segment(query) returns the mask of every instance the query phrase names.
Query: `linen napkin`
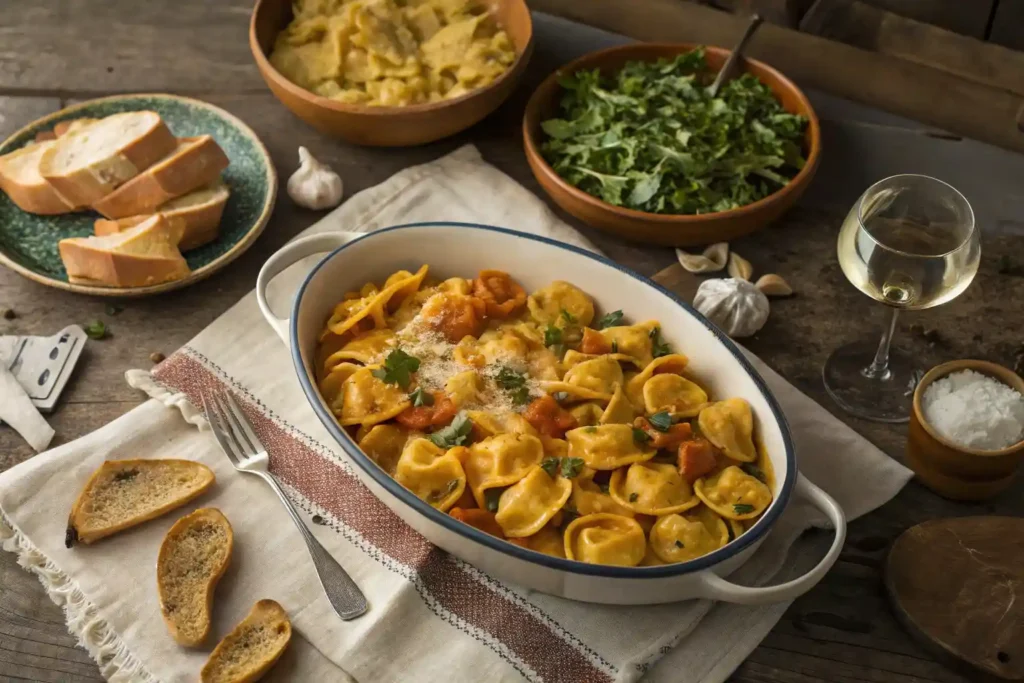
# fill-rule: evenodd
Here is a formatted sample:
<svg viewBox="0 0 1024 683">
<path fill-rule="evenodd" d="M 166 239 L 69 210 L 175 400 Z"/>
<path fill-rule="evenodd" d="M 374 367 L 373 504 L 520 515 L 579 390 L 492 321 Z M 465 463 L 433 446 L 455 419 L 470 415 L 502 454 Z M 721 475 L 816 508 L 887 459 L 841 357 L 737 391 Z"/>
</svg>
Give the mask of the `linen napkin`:
<svg viewBox="0 0 1024 683">
<path fill-rule="evenodd" d="M 611 682 L 646 681 L 701 683 L 724 680 L 778 620 L 788 604 L 752 608 L 693 601 L 663 606 L 611 607 L 572 602 L 501 583 L 424 541 L 359 483 L 350 464 L 308 406 L 297 383 L 287 351 L 259 313 L 252 292 L 152 372 L 128 371 L 128 381 L 153 399 L 92 434 L 38 456 L 0 476 L 0 539 L 42 582 L 67 615 L 69 628 L 96 658 L 110 681 L 193 681 L 207 653 L 180 649 L 168 635 L 157 606 L 153 565 L 162 536 L 179 515 L 199 506 L 218 506 L 230 520 L 236 533 L 232 565 L 216 591 L 213 632 L 219 639 L 259 598 L 276 598 L 292 616 L 294 642 L 267 680 L 322 681 L 527 681 Z M 482 159 L 474 147 L 465 147 L 437 161 L 401 172 L 379 186 L 361 192 L 304 233 L 344 230 L 364 232 L 406 222 L 444 220 L 486 223 L 535 232 L 593 250 L 584 237 L 555 217 L 541 201 Z M 106 458 L 187 457 L 208 464 L 218 476 L 215 490 L 182 510 L 87 547 L 63 548 L 67 511 L 89 473 Z M 852 519 L 893 498 L 911 474 L 752 357 L 786 413 L 795 437 L 800 470 L 838 500 Z M 301 538 L 272 492 L 260 480 L 235 472 L 217 447 L 197 406 L 202 390 L 231 387 L 271 454 L 271 466 L 305 516 L 312 532 L 352 575 L 369 599 L 370 612 L 353 622 L 341 622 L 323 594 Z M 794 498 L 758 551 L 732 578 L 751 585 L 799 573 L 818 559 L 802 546 L 788 553 L 803 530 L 826 522 L 807 502 Z M 276 310 L 285 311 L 296 286 L 316 256 L 276 277 L 268 296 Z"/>
</svg>

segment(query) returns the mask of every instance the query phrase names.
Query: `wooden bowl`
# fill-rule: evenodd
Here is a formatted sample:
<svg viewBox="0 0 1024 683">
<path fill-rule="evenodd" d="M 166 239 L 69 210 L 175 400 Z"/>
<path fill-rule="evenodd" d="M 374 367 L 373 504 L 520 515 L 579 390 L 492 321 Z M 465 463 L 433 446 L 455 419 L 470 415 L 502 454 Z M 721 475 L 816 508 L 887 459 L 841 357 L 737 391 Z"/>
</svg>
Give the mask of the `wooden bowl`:
<svg viewBox="0 0 1024 683">
<path fill-rule="evenodd" d="M 640 43 L 615 47 L 588 54 L 560 68 L 540 85 L 529 100 L 523 122 L 524 142 L 528 163 L 541 186 L 561 208 L 592 227 L 635 241 L 668 246 L 689 246 L 730 240 L 752 233 L 779 218 L 806 190 L 818 167 L 821 147 L 819 121 L 807 98 L 797 86 L 773 68 L 757 60 L 745 59 L 741 62 L 743 70 L 753 74 L 770 88 L 786 111 L 808 117 L 805 139 L 806 164 L 787 185 L 771 195 L 751 204 L 727 211 L 704 214 L 655 214 L 611 205 L 571 185 L 560 177 L 544 159 L 540 152 L 543 135 L 540 123 L 557 115 L 562 89 L 558 82 L 562 76 L 584 69 L 598 68 L 607 73 L 616 71 L 627 61 L 650 61 L 691 51 L 700 45 L 684 43 Z M 706 46 L 706 62 L 712 71 L 718 71 L 731 52 L 722 48 Z"/>
<path fill-rule="evenodd" d="M 991 376 L 1024 394 L 1024 380 L 1008 368 L 982 360 L 958 360 L 942 364 L 929 371 L 918 384 L 914 394 L 906 450 L 908 463 L 925 485 L 945 497 L 957 500 L 985 500 L 1003 491 L 1012 483 L 1024 455 L 1024 440 L 1001 450 L 981 450 L 961 447 L 942 437 L 924 418 L 922 399 L 924 392 L 931 383 L 954 372 L 968 369 Z"/>
<path fill-rule="evenodd" d="M 490 84 L 459 97 L 439 102 L 398 107 L 377 107 L 343 103 L 314 94 L 289 81 L 271 65 L 268 58 L 278 33 L 285 28 L 293 17 L 291 0 L 257 0 L 250 22 L 249 43 L 259 71 L 274 95 L 297 116 L 323 133 L 361 145 L 390 147 L 424 144 L 455 134 L 476 123 L 492 112 L 508 97 L 523 74 L 533 48 L 533 32 L 531 16 L 524 0 L 492 0 L 488 3 L 494 12 L 501 27 L 506 31 L 518 56 L 510 68 Z"/>
</svg>

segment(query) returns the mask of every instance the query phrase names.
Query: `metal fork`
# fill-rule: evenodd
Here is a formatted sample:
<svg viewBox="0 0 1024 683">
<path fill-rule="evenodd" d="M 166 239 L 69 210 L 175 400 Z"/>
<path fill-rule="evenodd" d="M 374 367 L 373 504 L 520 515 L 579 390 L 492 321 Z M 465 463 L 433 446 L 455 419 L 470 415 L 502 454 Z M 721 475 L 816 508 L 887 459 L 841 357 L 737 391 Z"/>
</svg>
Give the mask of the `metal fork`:
<svg viewBox="0 0 1024 683">
<path fill-rule="evenodd" d="M 203 405 L 211 428 L 219 444 L 237 470 L 262 477 L 277 494 L 300 531 L 306 543 L 322 586 L 331 604 L 343 620 L 352 620 L 364 614 L 368 608 L 367 601 L 358 587 L 348 574 L 321 545 L 310 532 L 276 479 L 268 470 L 269 459 L 266 449 L 255 434 L 249 422 L 230 391 L 202 395 Z"/>
</svg>

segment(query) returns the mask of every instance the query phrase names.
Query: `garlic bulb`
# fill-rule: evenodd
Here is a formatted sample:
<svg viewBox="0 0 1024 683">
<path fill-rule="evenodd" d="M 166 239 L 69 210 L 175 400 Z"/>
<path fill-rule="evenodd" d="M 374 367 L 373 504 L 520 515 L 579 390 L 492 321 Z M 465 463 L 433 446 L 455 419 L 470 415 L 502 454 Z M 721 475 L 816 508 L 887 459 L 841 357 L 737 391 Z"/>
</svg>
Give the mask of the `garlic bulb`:
<svg viewBox="0 0 1024 683">
<path fill-rule="evenodd" d="M 287 184 L 287 192 L 294 202 L 300 206 L 311 209 L 324 209 L 337 206 L 343 197 L 343 185 L 341 177 L 328 166 L 316 160 L 306 148 L 299 146 L 300 166 L 290 178 Z"/>
<path fill-rule="evenodd" d="M 736 338 L 751 336 L 760 330 L 767 320 L 770 308 L 768 299 L 764 293 L 748 281 L 735 278 L 727 279 L 709 279 L 700 284 L 694 300 L 694 307 L 730 336 Z"/>
</svg>

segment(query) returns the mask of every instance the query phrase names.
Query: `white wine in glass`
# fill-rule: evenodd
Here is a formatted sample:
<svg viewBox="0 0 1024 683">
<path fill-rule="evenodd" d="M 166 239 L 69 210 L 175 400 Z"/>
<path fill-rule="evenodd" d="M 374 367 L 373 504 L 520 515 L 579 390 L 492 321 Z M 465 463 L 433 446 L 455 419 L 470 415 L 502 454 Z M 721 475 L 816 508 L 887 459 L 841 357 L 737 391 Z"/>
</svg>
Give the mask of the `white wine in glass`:
<svg viewBox="0 0 1024 683">
<path fill-rule="evenodd" d="M 971 207 L 962 194 L 944 182 L 926 176 L 903 175 L 887 178 L 868 188 L 848 214 L 840 232 L 837 250 L 839 262 L 846 277 L 862 292 L 893 309 L 890 320 L 879 344 L 858 342 L 838 348 L 827 361 L 822 374 L 826 388 L 839 405 L 852 414 L 877 421 L 902 422 L 909 418 L 911 395 L 921 372 L 910 356 L 890 347 L 900 309 L 926 309 L 952 300 L 967 288 L 976 274 L 980 258 L 980 241 Z"/>
</svg>

